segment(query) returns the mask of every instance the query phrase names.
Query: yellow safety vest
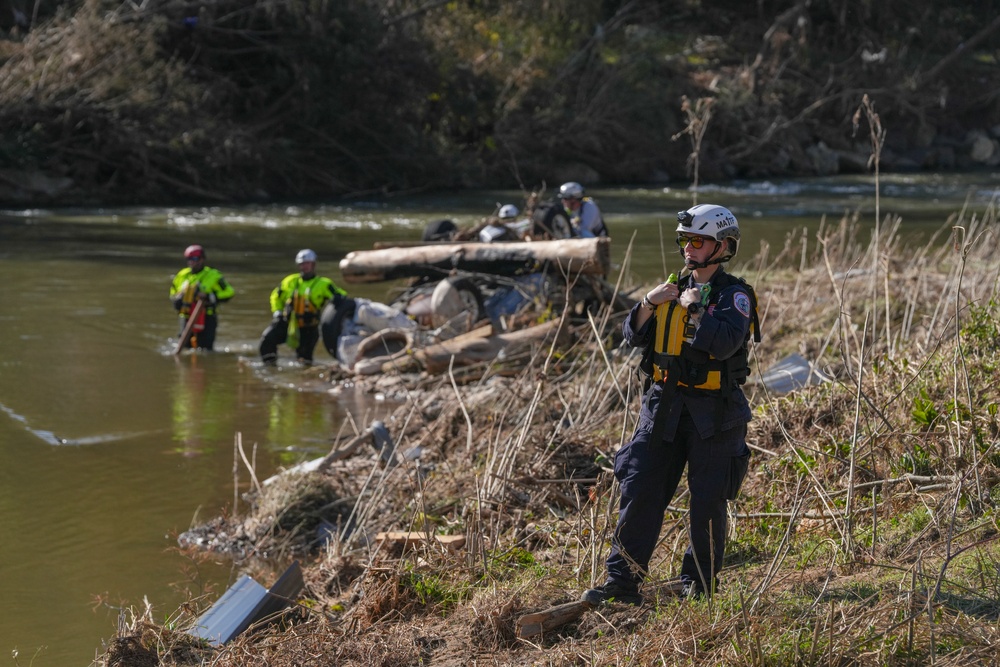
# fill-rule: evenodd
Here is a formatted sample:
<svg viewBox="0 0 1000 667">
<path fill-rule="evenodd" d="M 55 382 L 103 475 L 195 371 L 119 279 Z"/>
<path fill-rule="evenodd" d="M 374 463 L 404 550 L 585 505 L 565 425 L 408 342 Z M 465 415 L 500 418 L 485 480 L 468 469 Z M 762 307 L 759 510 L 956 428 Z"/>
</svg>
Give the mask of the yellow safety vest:
<svg viewBox="0 0 1000 667">
<path fill-rule="evenodd" d="M 695 327 L 688 312 L 674 301 L 658 305 L 656 312 L 657 321 L 654 342 L 653 367 L 653 380 L 657 382 L 674 382 L 679 386 L 711 391 L 718 391 L 722 385 L 723 362 L 706 353 L 695 353 L 690 350 L 689 340 L 694 337 Z M 693 380 L 690 374 L 681 372 L 681 367 L 692 370 L 692 363 L 701 367 L 696 374 L 697 380 Z M 692 356 L 705 356 L 705 360 L 700 363 Z"/>
<path fill-rule="evenodd" d="M 650 364 L 645 371 L 654 381 L 686 388 L 712 392 L 731 389 L 734 384 L 743 384 L 749 373 L 749 356 L 748 343 L 751 335 L 756 342 L 760 341 L 756 297 L 751 286 L 739 278 L 724 273 L 713 278 L 710 284 L 715 289 L 711 301 L 716 301 L 722 290 L 730 285 L 738 285 L 747 291 L 751 304 L 751 326 L 742 348 L 729 358 L 720 360 L 706 352 L 692 349 L 689 341 L 694 337 L 695 327 L 688 312 L 675 301 L 660 304 L 656 311 L 656 328 Z"/>
</svg>

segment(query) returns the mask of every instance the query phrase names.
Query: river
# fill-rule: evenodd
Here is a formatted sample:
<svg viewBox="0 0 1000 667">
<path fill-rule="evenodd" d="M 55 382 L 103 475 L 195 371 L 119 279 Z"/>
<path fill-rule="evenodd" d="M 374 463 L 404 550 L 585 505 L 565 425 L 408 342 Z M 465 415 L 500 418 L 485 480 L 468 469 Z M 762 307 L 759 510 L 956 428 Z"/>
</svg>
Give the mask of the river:
<svg viewBox="0 0 1000 667">
<path fill-rule="evenodd" d="M 370 248 L 375 240 L 417 240 L 427 222 L 447 217 L 461 225 L 476 223 L 499 203 L 524 204 L 521 193 L 480 191 L 334 204 L 301 203 L 218 207 L 0 211 L 0 280 L 6 286 L 0 306 L 0 555 L 0 651 L 16 651 L 19 665 L 88 665 L 115 631 L 118 608 L 152 603 L 154 621 L 163 622 L 190 591 L 208 591 L 212 601 L 240 575 L 225 558 L 194 564 L 175 550 L 177 533 L 232 506 L 234 498 L 234 442 L 239 437 L 262 479 L 284 466 L 325 453 L 348 415 L 364 425 L 389 408 L 378 397 L 328 393 L 323 385 L 302 386 L 303 371 L 288 363 L 266 370 L 255 361 L 258 336 L 269 320 L 268 291 L 294 269 L 295 252 L 308 246 L 319 253 L 319 271 L 356 295 L 385 301 L 390 285 L 343 284 L 336 263 L 350 250 Z M 744 237 L 740 256 L 748 259 L 764 242 L 779 247 L 790 230 L 836 221 L 846 212 L 860 211 L 863 225 L 875 225 L 874 179 L 843 177 L 776 182 L 745 182 L 703 187 L 698 201 L 729 205 L 739 218 Z M 651 281 L 678 263 L 672 242 L 675 212 L 689 206 L 692 195 L 686 189 L 638 188 L 594 189 L 613 235 L 613 260 L 619 267 L 631 238 L 636 238 L 627 281 Z M 996 172 L 959 175 L 882 176 L 881 213 L 903 215 L 905 233 L 916 241 L 943 226 L 949 215 L 966 206 L 979 216 L 995 200 L 1000 179 Z M 206 246 L 209 265 L 220 269 L 236 289 L 236 297 L 222 308 L 215 354 L 171 354 L 177 323 L 166 296 L 171 276 L 183 266 L 182 250 L 192 242 Z M 661 229 L 668 246 L 665 260 L 660 247 Z M 330 361 L 320 345 L 317 361 Z"/>
</svg>

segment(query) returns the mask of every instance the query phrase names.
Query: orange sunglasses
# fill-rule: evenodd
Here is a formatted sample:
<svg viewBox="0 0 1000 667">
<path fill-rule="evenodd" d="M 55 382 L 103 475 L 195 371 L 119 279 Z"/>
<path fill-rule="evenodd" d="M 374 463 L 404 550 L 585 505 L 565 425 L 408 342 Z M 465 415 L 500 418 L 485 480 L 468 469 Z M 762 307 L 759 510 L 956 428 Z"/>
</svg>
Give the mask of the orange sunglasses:
<svg viewBox="0 0 1000 667">
<path fill-rule="evenodd" d="M 688 243 L 695 249 L 700 249 L 708 239 L 700 236 L 692 236 L 678 235 L 676 238 L 676 242 L 679 247 L 684 248 Z"/>
</svg>

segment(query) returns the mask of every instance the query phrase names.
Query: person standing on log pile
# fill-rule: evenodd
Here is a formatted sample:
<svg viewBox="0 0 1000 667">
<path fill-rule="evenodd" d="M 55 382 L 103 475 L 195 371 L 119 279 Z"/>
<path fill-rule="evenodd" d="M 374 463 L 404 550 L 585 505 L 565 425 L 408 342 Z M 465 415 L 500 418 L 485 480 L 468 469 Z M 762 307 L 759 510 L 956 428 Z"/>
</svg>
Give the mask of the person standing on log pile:
<svg viewBox="0 0 1000 667">
<path fill-rule="evenodd" d="M 217 312 L 219 304 L 227 301 L 233 297 L 236 292 L 219 271 L 205 265 L 206 253 L 202 245 L 190 245 L 183 253 L 188 266 L 181 270 L 173 277 L 169 293 L 170 299 L 180 318 L 180 331 L 179 336 L 183 336 L 193 312 L 195 320 L 190 329 L 190 337 L 180 347 L 212 351 L 214 344 L 218 321 Z M 197 302 L 201 302 L 201 306 L 196 308 Z"/>
<path fill-rule="evenodd" d="M 314 349 L 320 337 L 320 316 L 327 303 L 332 301 L 337 309 L 353 310 L 353 300 L 349 299 L 346 292 L 337 286 L 329 278 L 316 276 L 317 255 L 312 249 L 303 249 L 297 253 L 295 261 L 300 271 L 285 277 L 270 295 L 270 306 L 273 316 L 272 322 L 262 333 L 259 350 L 264 364 L 275 365 L 278 357 L 277 347 L 284 342 L 295 349 L 300 362 L 307 365 L 312 363 Z"/>
<path fill-rule="evenodd" d="M 750 461 L 746 437 L 751 411 L 741 386 L 749 374 L 748 347 L 751 334 L 759 342 L 755 292 L 746 282 L 727 273 L 721 266 L 736 254 L 740 237 L 737 218 L 723 206 L 703 204 L 678 213 L 677 240 L 688 274 L 678 281 L 674 276 L 650 290 L 632 309 L 622 327 L 626 344 L 645 349 L 641 368 L 648 379 L 638 425 L 632 438 L 615 455 L 614 472 L 621 488 L 619 515 L 606 565 L 607 583 L 584 592 L 581 599 L 595 605 L 610 601 L 641 605 L 643 598 L 639 591 L 662 526 L 665 512 L 687 465 L 689 491 L 689 545 L 683 557 L 680 574 L 666 589 L 673 594 L 689 597 L 711 596 L 718 586 L 717 575 L 723 565 L 727 531 L 727 501 L 736 498 Z"/>
<path fill-rule="evenodd" d="M 600 210 L 595 201 L 590 197 L 585 196 L 583 187 L 578 182 L 567 182 L 560 187 L 559 196 L 564 209 L 569 217 L 572 228 L 575 236 L 583 238 L 602 237 L 608 237 L 609 233 Z"/>
</svg>

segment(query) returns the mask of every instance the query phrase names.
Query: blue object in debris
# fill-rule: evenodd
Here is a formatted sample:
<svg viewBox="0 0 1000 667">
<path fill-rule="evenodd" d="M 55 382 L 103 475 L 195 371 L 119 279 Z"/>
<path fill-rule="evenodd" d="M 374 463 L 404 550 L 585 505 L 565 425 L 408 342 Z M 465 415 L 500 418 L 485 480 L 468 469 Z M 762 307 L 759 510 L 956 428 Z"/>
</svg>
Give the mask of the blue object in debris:
<svg viewBox="0 0 1000 667">
<path fill-rule="evenodd" d="M 337 538 L 338 534 L 338 526 L 325 519 L 321 519 L 316 529 L 316 542 L 314 543 L 324 547 Z"/>
<path fill-rule="evenodd" d="M 370 429 L 373 438 L 372 445 L 377 450 L 383 462 L 388 465 L 393 465 L 395 462 L 395 444 L 390 433 L 382 421 L 377 420 L 372 422 Z"/>
<path fill-rule="evenodd" d="M 540 273 L 533 273 L 514 279 L 513 284 L 500 287 L 484 302 L 484 308 L 494 325 L 498 323 L 500 317 L 515 314 L 529 303 L 544 290 L 546 274 Z"/>
<path fill-rule="evenodd" d="M 260 585 L 247 575 L 243 575 L 212 607 L 199 617 L 189 634 L 207 641 L 214 646 L 220 646 L 230 641 L 252 625 L 273 616 L 295 601 L 303 586 L 302 572 L 298 561 L 294 561 L 269 590 Z"/>
</svg>

